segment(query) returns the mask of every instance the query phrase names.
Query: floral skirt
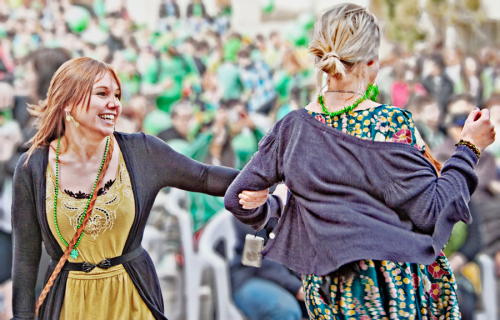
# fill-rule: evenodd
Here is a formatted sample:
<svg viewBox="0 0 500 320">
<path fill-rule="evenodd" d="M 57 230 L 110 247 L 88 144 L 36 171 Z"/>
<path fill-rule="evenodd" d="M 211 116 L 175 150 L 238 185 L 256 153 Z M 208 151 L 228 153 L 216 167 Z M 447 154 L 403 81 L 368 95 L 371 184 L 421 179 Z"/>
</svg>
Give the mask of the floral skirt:
<svg viewBox="0 0 500 320">
<path fill-rule="evenodd" d="M 303 275 L 303 281 L 307 309 L 311 319 L 353 320 L 398 319 L 445 320 L 461 320 L 456 293 L 456 282 L 445 255 L 441 253 L 432 265 L 426 266 L 417 264 L 382 261 L 363 260 L 358 262 L 360 273 L 343 281 L 341 277 L 333 276 L 327 276 Z M 329 292 L 325 292 L 324 282 L 330 283 Z M 330 296 L 325 298 L 325 293 Z"/>
</svg>

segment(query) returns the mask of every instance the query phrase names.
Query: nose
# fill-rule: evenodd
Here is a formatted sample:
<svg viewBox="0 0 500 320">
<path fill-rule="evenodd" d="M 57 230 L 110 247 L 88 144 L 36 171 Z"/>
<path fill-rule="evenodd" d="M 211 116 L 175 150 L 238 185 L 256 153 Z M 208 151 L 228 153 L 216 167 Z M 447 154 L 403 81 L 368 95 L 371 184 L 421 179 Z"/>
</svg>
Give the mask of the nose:
<svg viewBox="0 0 500 320">
<path fill-rule="evenodd" d="M 120 99 L 117 97 L 113 95 L 110 101 L 109 106 L 109 107 L 113 107 L 115 108 L 119 106 L 120 104 Z"/>
</svg>

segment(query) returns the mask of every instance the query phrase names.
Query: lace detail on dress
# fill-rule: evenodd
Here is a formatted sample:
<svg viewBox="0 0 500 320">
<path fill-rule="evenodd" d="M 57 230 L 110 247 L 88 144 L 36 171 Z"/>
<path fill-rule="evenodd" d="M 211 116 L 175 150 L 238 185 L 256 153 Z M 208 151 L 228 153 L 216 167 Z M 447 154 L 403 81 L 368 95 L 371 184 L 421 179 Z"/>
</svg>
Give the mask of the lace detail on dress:
<svg viewBox="0 0 500 320">
<path fill-rule="evenodd" d="M 80 191 L 76 193 L 73 192 L 68 190 L 64 190 L 64 193 L 73 198 L 78 199 L 86 199 L 90 198 L 90 194 L 84 193 Z M 106 194 L 115 181 L 116 180 L 111 179 L 103 187 L 98 190 L 98 194 L 96 195 L 100 196 Z"/>
</svg>

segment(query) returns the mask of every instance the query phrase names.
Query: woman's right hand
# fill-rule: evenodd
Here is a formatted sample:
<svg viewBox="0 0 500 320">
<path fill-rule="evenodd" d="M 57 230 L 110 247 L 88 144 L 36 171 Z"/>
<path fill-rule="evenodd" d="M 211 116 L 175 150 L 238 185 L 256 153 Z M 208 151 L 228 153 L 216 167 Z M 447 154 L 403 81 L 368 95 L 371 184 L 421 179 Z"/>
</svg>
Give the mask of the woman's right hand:
<svg viewBox="0 0 500 320">
<path fill-rule="evenodd" d="M 490 120 L 490 114 L 488 109 L 478 110 L 480 109 L 474 109 L 469 115 L 463 127 L 462 132 L 461 139 L 468 141 L 474 144 L 481 152 L 487 147 L 495 141 L 495 135 L 494 126 Z"/>
</svg>

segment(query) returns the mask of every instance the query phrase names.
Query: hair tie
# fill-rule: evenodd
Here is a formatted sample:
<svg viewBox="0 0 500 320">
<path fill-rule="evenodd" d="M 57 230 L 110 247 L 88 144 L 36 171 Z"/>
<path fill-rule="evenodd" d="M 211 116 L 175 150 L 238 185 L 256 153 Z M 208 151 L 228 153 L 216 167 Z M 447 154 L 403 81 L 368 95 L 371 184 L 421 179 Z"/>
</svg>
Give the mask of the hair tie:
<svg viewBox="0 0 500 320">
<path fill-rule="evenodd" d="M 339 59 L 337 60 L 341 60 L 339 55 L 335 52 L 332 51 L 327 53 L 321 58 L 321 62 L 325 61 L 330 58 L 333 57 Z"/>
</svg>

